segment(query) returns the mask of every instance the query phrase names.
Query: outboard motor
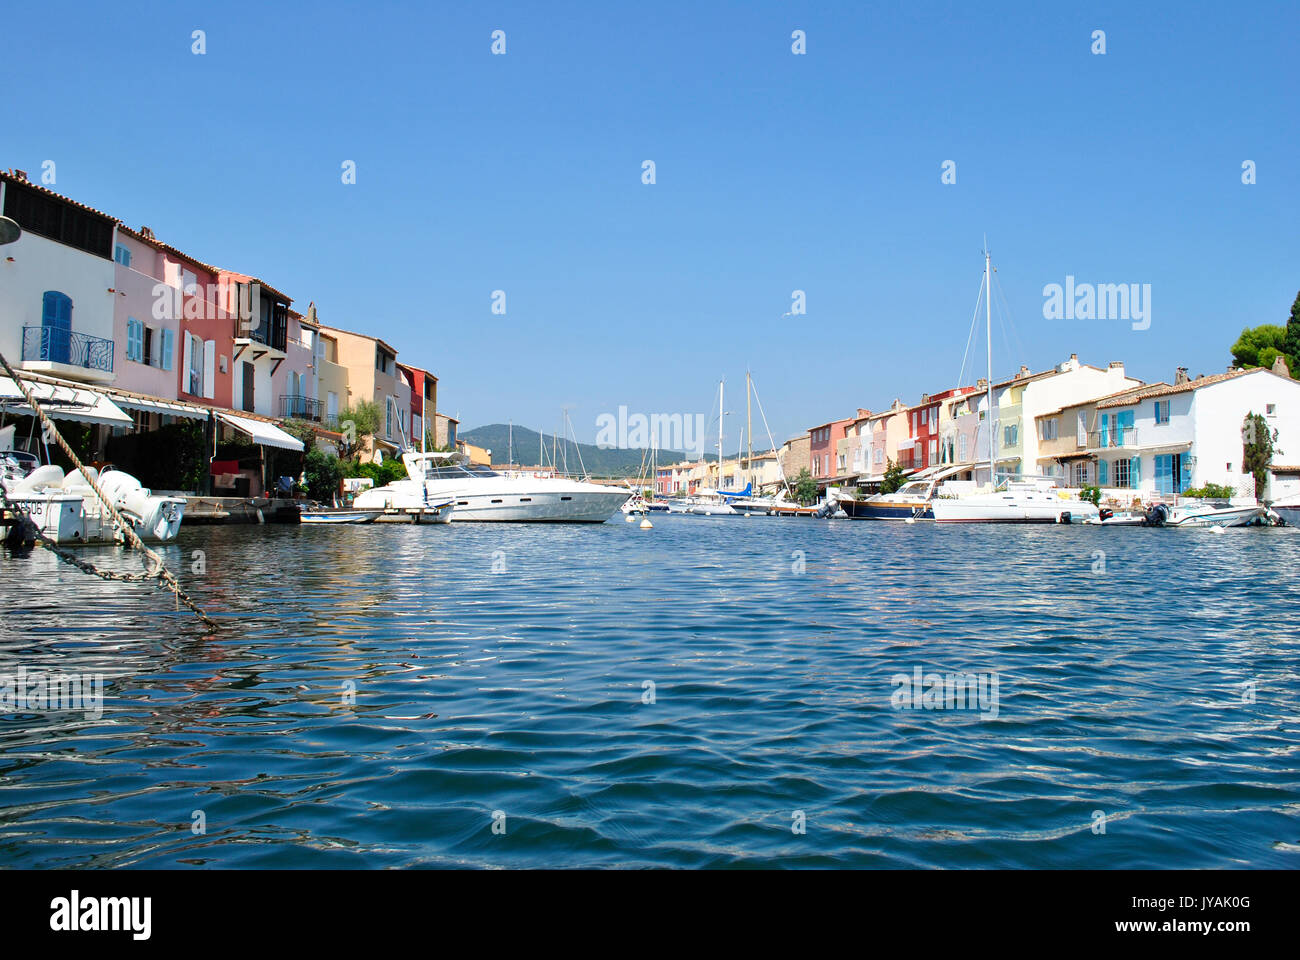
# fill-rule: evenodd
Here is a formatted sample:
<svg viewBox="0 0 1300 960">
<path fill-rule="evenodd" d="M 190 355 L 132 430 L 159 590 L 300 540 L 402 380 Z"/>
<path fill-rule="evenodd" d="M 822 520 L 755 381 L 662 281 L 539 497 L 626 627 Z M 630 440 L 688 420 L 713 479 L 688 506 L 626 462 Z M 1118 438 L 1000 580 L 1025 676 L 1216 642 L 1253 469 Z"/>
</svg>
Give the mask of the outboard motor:
<svg viewBox="0 0 1300 960">
<path fill-rule="evenodd" d="M 1099 519 L 1104 521 L 1112 518 L 1114 514 L 1112 508 L 1101 508 L 1099 511 Z"/>
<path fill-rule="evenodd" d="M 1070 524 L 1072 520 L 1072 514 L 1068 511 L 1063 511 L 1058 518 L 1058 523 L 1065 524 Z"/>
<path fill-rule="evenodd" d="M 1145 514 L 1144 525 L 1158 527 L 1164 526 L 1169 516 L 1169 511 L 1167 506 L 1161 502 L 1150 507 Z"/>
</svg>

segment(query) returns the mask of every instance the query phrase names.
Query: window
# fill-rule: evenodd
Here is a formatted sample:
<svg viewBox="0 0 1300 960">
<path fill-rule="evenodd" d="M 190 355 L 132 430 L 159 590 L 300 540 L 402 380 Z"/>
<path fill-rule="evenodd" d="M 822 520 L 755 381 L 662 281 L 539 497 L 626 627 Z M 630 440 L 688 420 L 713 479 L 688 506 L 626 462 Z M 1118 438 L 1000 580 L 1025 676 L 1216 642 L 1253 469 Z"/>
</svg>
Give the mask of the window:
<svg viewBox="0 0 1300 960">
<path fill-rule="evenodd" d="M 1074 468 L 1074 486 L 1079 487 L 1086 485 L 1088 483 L 1089 473 L 1088 469 L 1089 463 L 1085 460 L 1075 461 Z"/>
<path fill-rule="evenodd" d="M 1057 439 L 1058 433 L 1058 421 L 1054 418 L 1041 421 L 1042 440 L 1053 440 Z"/>
<path fill-rule="evenodd" d="M 392 433 L 391 408 L 391 405 L 385 402 L 385 435 L 391 437 Z"/>
<path fill-rule="evenodd" d="M 142 322 L 129 316 L 127 324 L 127 359 L 143 363 L 144 349 L 144 328 Z"/>
<path fill-rule="evenodd" d="M 1155 401 L 1155 414 L 1154 419 L 1156 424 L 1164 424 L 1169 422 L 1170 418 L 1170 401 Z"/>
<path fill-rule="evenodd" d="M 1097 466 L 1097 485 L 1102 487 L 1109 486 L 1109 462 L 1105 460 L 1099 460 Z"/>
<path fill-rule="evenodd" d="M 966 462 L 968 458 L 968 438 L 966 434 L 961 434 L 959 438 L 959 442 L 960 458 L 961 462 Z"/>
<path fill-rule="evenodd" d="M 118 244 L 115 247 L 114 260 L 121 265 L 129 267 L 131 264 L 131 253 L 124 245 Z"/>
<path fill-rule="evenodd" d="M 1155 478 L 1157 491 L 1164 494 L 1180 493 L 1190 486 L 1190 470 L 1187 458 L 1179 454 L 1166 454 L 1155 456 Z"/>
<path fill-rule="evenodd" d="M 1265 405 L 1265 415 L 1268 417 L 1276 417 L 1276 404 L 1270 403 Z"/>
<path fill-rule="evenodd" d="M 203 379 L 202 375 L 203 365 L 203 341 L 196 336 L 186 335 L 186 354 L 187 392 L 194 396 L 202 396 Z"/>
<path fill-rule="evenodd" d="M 921 410 L 920 413 L 920 423 L 923 425 L 927 424 L 928 410 Z"/>
<path fill-rule="evenodd" d="M 874 462 L 879 465 L 883 463 L 883 449 L 877 448 L 874 453 Z"/>
<path fill-rule="evenodd" d="M 1131 487 L 1131 461 L 1128 459 L 1121 459 L 1114 462 L 1113 467 L 1113 471 L 1112 486 L 1119 488 L 1127 488 Z"/>
<path fill-rule="evenodd" d="M 937 455 L 937 440 L 932 438 L 929 443 L 929 463 L 932 464 L 936 461 Z"/>
<path fill-rule="evenodd" d="M 163 329 L 161 333 L 161 352 L 160 365 L 162 370 L 169 371 L 173 370 L 174 366 L 175 331 L 168 329 Z"/>
<path fill-rule="evenodd" d="M 1004 447 L 1013 447 L 1017 445 L 1018 439 L 1018 425 L 1009 425 L 1004 427 Z"/>
<path fill-rule="evenodd" d="M 1085 411 L 1077 413 L 1076 446 L 1083 449 L 1087 444 L 1087 419 Z"/>
</svg>

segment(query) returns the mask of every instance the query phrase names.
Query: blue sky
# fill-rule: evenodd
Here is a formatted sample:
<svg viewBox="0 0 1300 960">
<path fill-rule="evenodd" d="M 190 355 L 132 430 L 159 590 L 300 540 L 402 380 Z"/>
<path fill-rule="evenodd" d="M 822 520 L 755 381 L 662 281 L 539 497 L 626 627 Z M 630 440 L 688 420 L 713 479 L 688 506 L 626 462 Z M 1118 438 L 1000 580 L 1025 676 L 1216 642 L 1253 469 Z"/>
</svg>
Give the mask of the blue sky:
<svg viewBox="0 0 1300 960">
<path fill-rule="evenodd" d="M 208 261 L 261 276 L 330 323 L 379 335 L 440 377 L 440 408 L 470 426 L 502 420 L 554 429 L 566 404 L 583 441 L 602 412 L 710 413 L 719 377 L 729 380 L 729 410 L 743 412 L 743 372 L 752 369 L 777 440 L 829 419 L 956 385 L 979 282 L 986 233 L 1010 311 L 1006 338 L 995 316 L 995 374 L 1049 366 L 1074 353 L 1095 365 L 1122 359 L 1143 380 L 1222 371 L 1242 326 L 1283 321 L 1300 285 L 1300 85 L 1294 73 L 1295 4 L 781 3 L 98 4 L 46 2 L 7 9 L 0 162 L 39 175 L 43 160 L 56 161 L 57 188 Z M 1082 282 L 1152 284 L 1152 327 L 1134 332 L 1128 322 L 1043 320 L 1043 287 L 1070 274 Z M 783 320 L 794 290 L 806 291 L 807 316 Z M 491 314 L 492 290 L 506 291 L 506 316 Z M 206 55 L 191 54 L 192 30 L 206 30 Z M 806 55 L 791 53 L 792 30 L 806 31 Z M 357 184 L 341 183 L 342 161 L 356 161 Z M 506 55 L 490 54 L 495 29 L 506 31 Z M 1242 185 L 1242 161 L 1256 162 L 1257 184 Z M 956 162 L 957 184 L 940 183 L 943 161 Z M 1096 29 L 1106 31 L 1106 55 L 1089 52 Z M 641 183 L 643 160 L 656 162 L 656 184 Z"/>
</svg>

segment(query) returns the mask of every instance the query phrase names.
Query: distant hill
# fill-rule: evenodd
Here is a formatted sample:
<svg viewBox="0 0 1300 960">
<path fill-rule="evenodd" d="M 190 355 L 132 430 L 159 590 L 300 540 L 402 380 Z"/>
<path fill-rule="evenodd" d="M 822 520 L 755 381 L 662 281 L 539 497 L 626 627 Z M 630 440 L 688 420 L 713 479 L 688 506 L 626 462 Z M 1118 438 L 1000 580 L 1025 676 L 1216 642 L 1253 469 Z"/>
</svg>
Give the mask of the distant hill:
<svg viewBox="0 0 1300 960">
<path fill-rule="evenodd" d="M 636 477 L 641 469 L 643 456 L 648 456 L 648 452 L 638 449 L 603 449 L 592 444 L 575 444 L 571 438 L 567 445 L 568 473 L 580 473 L 578 450 L 587 473 L 596 476 Z M 474 445 L 491 450 L 491 460 L 497 464 L 507 463 L 511 428 L 506 424 L 491 424 L 457 432 L 458 438 Z M 542 434 L 516 424 L 513 428 L 514 463 L 538 466 L 539 438 L 544 448 L 544 463 L 550 467 L 553 446 L 553 434 Z M 697 457 L 678 451 L 659 450 L 656 455 L 658 464 L 662 466 Z M 562 437 L 554 441 L 559 468 L 565 467 L 565 444 Z M 716 454 L 705 458 L 716 461 Z"/>
</svg>

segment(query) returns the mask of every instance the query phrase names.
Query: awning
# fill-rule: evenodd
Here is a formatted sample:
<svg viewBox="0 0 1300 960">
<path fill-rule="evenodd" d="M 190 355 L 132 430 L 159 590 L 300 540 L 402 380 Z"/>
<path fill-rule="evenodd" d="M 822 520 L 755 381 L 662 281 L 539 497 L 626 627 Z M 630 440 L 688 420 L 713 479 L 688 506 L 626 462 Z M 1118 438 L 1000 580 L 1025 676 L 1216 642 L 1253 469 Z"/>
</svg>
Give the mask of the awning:
<svg viewBox="0 0 1300 960">
<path fill-rule="evenodd" d="M 210 414 L 207 409 L 173 401 L 169 401 L 153 398 L 146 398 L 112 392 L 110 395 L 113 401 L 120 407 L 157 413 L 172 416 L 206 420 Z"/>
<path fill-rule="evenodd" d="M 302 451 L 304 447 L 301 441 L 272 424 L 262 421 L 248 419 L 223 412 L 217 410 L 217 418 L 251 437 L 256 444 L 266 446 L 297 451 Z"/>
<path fill-rule="evenodd" d="M 24 379 L 24 384 L 40 403 L 43 412 L 51 418 L 106 425 L 112 427 L 131 427 L 134 423 L 133 419 L 102 393 L 77 386 Z M 8 377 L 0 377 L 0 405 L 6 412 L 19 415 L 32 413 L 31 408 L 12 379 Z"/>
</svg>

